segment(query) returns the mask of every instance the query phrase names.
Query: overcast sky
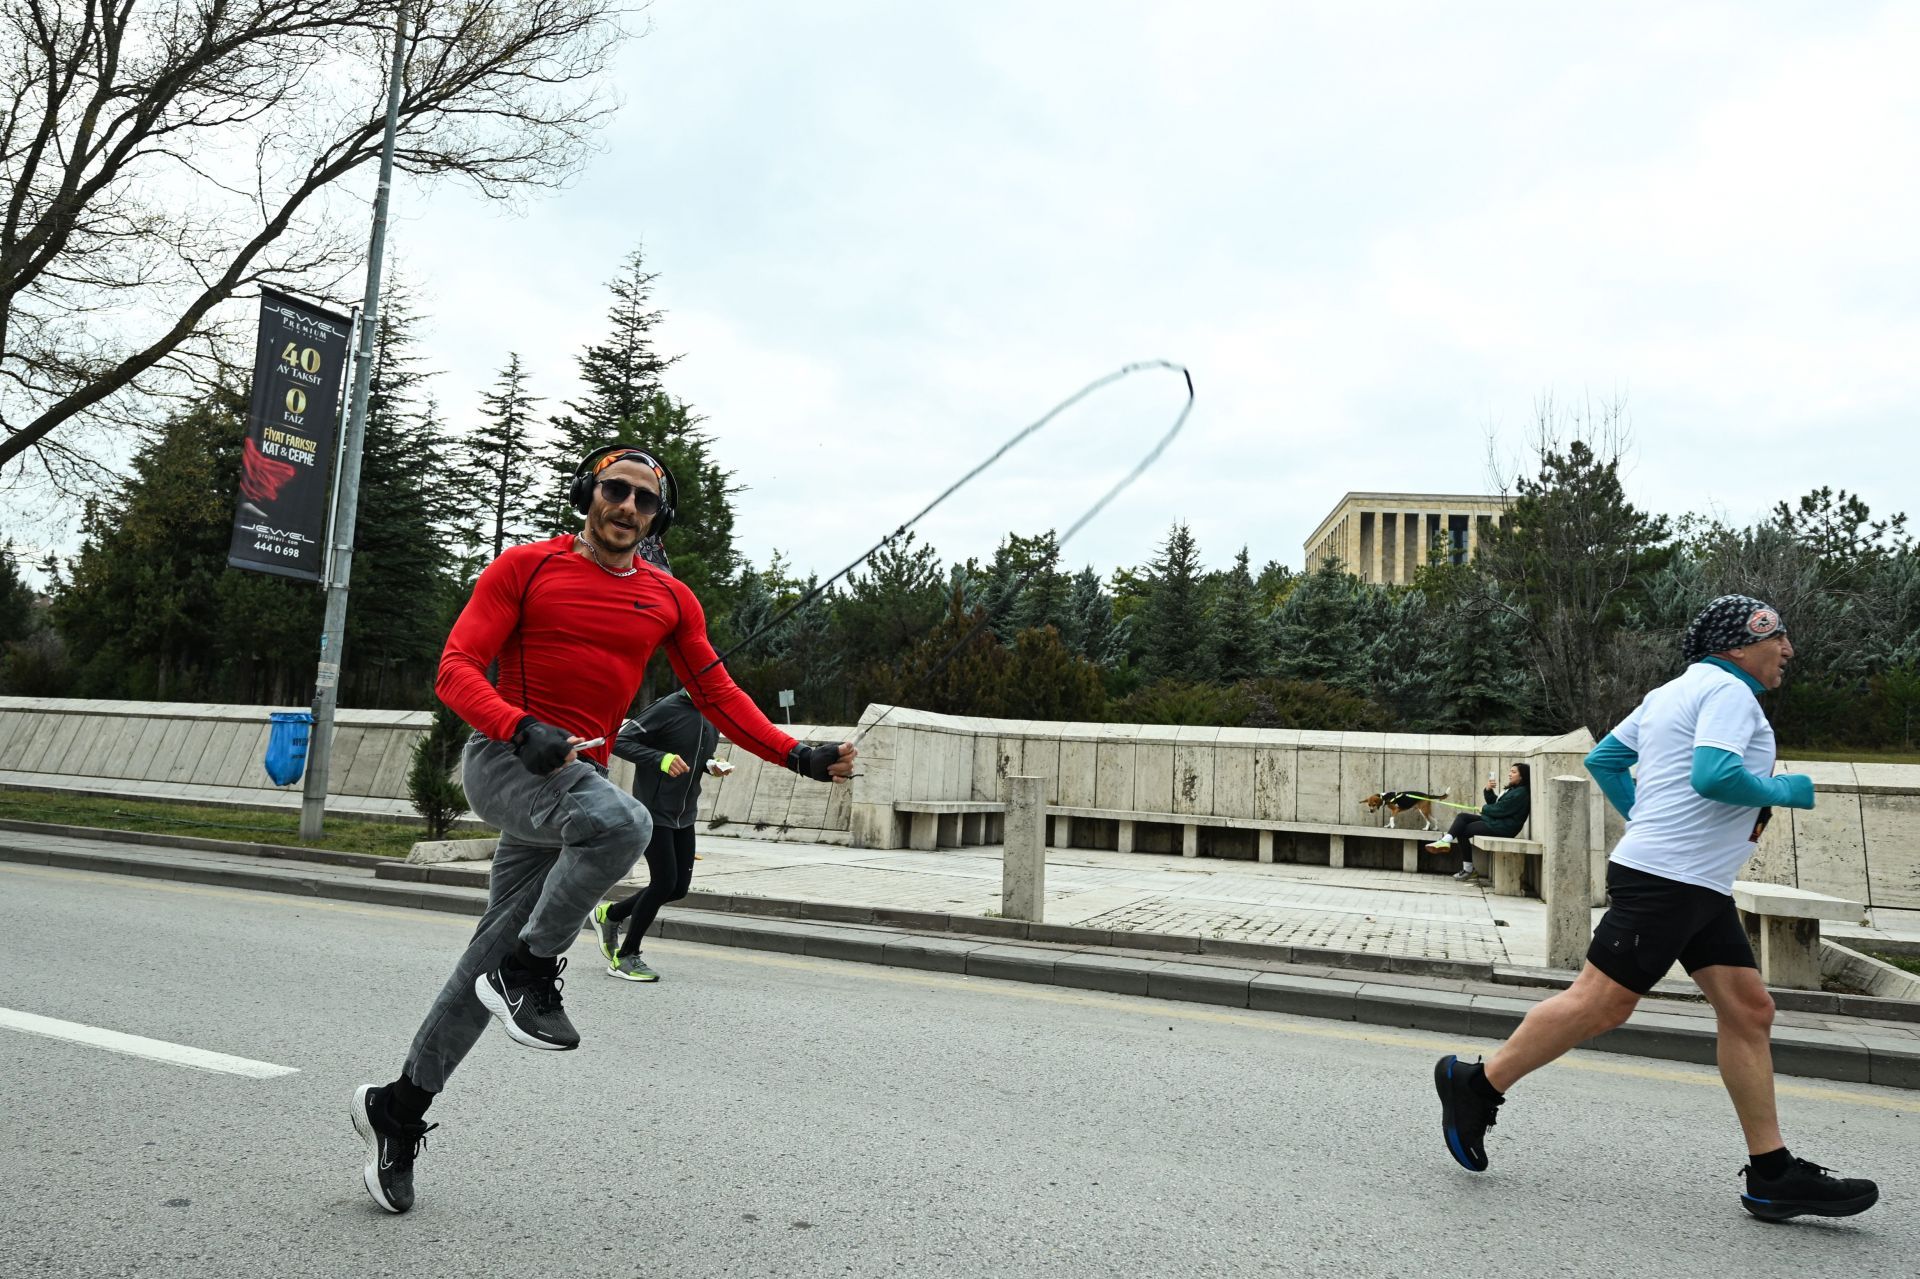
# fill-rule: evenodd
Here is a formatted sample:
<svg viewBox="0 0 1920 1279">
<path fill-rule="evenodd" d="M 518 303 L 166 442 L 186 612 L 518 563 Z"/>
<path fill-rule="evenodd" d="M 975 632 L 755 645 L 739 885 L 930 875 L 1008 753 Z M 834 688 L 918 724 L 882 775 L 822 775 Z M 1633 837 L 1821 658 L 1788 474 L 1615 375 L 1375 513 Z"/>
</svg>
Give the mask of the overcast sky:
<svg viewBox="0 0 1920 1279">
<path fill-rule="evenodd" d="M 625 104 L 572 188 L 511 214 L 463 193 L 400 187 L 391 247 L 420 291 L 442 406 L 462 425 L 511 349 L 552 407 L 576 393 L 572 356 L 602 334 L 606 279 L 637 242 L 660 275 L 661 348 L 684 354 L 669 387 L 700 410 L 741 483 L 741 548 L 759 563 L 777 546 L 802 569 L 836 569 L 1013 431 L 1089 380 L 1133 359 L 1162 357 L 1190 365 L 1200 399 L 1186 434 L 1163 464 L 1069 547 L 1068 560 L 1102 568 L 1143 561 L 1174 518 L 1191 522 L 1210 566 L 1237 550 L 1298 566 L 1311 529 L 1346 490 L 1487 491 L 1489 432 L 1516 456 L 1537 401 L 1625 401 L 1635 437 L 1630 494 L 1656 511 L 1712 510 L 1741 523 L 1820 483 L 1861 492 L 1878 512 L 1914 506 L 1920 393 L 1920 6 L 1887 4 L 1485 5 L 990 3 L 935 5 L 657 1 L 614 72 Z M 1064 420 L 928 523 L 946 556 L 985 555 L 1004 531 L 1064 527 L 1170 423 L 1184 394 L 1175 377 L 1133 377 Z"/>
</svg>

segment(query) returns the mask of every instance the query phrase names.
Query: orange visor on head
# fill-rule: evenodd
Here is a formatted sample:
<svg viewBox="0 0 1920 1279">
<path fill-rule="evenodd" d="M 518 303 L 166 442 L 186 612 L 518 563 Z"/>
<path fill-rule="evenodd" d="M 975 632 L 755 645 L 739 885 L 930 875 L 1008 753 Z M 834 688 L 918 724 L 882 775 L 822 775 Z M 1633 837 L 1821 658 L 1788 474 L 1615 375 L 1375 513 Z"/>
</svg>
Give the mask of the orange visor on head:
<svg viewBox="0 0 1920 1279">
<path fill-rule="evenodd" d="M 637 459 L 645 463 L 654 474 L 657 483 L 664 484 L 664 477 L 661 465 L 650 455 L 642 451 L 630 449 L 613 453 L 599 460 L 593 469 L 596 476 L 614 463 L 629 459 Z"/>
</svg>

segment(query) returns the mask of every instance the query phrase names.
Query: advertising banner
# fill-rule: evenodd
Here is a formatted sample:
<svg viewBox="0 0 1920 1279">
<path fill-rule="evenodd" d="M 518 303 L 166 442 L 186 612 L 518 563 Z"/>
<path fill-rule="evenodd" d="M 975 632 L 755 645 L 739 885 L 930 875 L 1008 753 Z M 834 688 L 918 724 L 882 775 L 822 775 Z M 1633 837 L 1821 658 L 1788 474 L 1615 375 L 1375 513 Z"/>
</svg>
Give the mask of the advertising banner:
<svg viewBox="0 0 1920 1279">
<path fill-rule="evenodd" d="M 351 320 L 283 294 L 263 289 L 257 349 L 236 515 L 228 562 L 233 567 L 318 582 L 323 570 L 329 493 L 339 407 L 350 340 Z"/>
</svg>

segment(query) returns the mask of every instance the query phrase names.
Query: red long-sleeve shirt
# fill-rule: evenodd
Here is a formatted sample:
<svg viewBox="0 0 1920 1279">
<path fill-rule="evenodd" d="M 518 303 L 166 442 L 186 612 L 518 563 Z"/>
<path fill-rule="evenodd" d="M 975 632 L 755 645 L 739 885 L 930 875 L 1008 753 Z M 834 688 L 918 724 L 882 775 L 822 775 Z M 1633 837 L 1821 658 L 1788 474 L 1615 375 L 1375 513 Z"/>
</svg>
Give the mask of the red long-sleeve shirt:
<svg viewBox="0 0 1920 1279">
<path fill-rule="evenodd" d="M 435 693 L 463 720 L 489 739 L 509 740 L 526 714 L 585 739 L 603 735 L 608 742 L 581 753 L 604 764 L 654 651 L 663 644 L 670 664 L 701 713 L 732 741 L 768 762 L 783 765 L 796 740 L 772 724 L 720 666 L 707 635 L 703 608 L 685 584 L 636 558 L 638 573 L 618 578 L 572 550 L 573 536 L 508 548 L 480 573 L 471 598 L 450 632 L 438 670 Z M 485 674 L 497 657 L 498 687 Z"/>
</svg>

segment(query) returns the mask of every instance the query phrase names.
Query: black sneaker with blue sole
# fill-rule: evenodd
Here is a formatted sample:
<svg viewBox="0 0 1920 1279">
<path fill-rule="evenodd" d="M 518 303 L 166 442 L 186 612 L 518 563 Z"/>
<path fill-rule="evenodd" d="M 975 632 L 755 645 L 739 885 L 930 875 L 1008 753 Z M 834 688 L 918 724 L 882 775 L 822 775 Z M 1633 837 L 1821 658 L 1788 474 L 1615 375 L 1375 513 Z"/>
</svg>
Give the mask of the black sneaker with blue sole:
<svg viewBox="0 0 1920 1279">
<path fill-rule="evenodd" d="M 1481 1065 L 1460 1062 L 1455 1055 L 1446 1055 L 1435 1066 L 1434 1077 L 1442 1108 L 1442 1126 L 1449 1154 L 1463 1167 L 1474 1172 L 1485 1171 L 1489 1165 L 1484 1143 L 1486 1130 L 1497 1123 L 1497 1113 L 1505 1098 L 1488 1099 L 1473 1087 L 1471 1076 Z"/>
<path fill-rule="evenodd" d="M 1842 1217 L 1864 1212 L 1877 1202 L 1878 1188 L 1872 1180 L 1834 1177 L 1828 1169 L 1803 1159 L 1794 1158 L 1788 1168 L 1777 1177 L 1762 1177 L 1750 1165 L 1742 1170 L 1746 1177 L 1747 1189 L 1741 1196 L 1743 1206 L 1754 1216 L 1762 1220 L 1779 1222 L 1803 1215 Z"/>
</svg>

